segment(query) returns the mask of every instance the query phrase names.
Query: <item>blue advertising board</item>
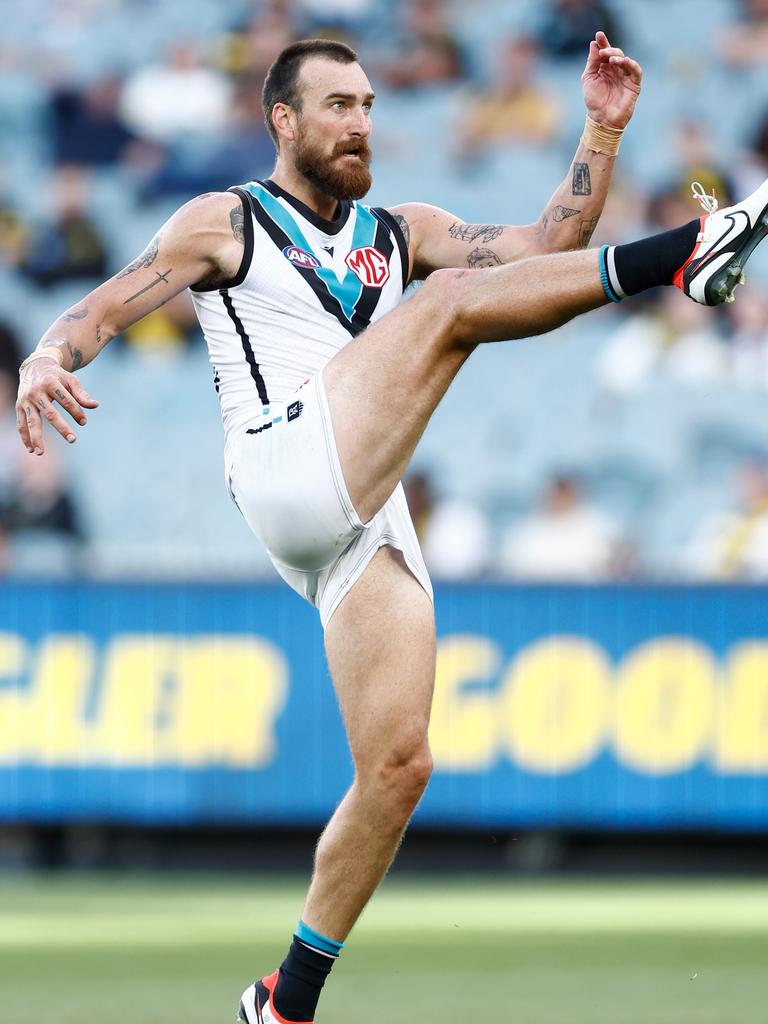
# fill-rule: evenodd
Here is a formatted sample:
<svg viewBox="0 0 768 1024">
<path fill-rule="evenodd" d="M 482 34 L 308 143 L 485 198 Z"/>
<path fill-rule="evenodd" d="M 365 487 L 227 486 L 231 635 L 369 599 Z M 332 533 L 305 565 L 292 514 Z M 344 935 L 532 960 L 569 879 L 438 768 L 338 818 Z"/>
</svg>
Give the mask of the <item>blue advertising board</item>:
<svg viewBox="0 0 768 1024">
<path fill-rule="evenodd" d="M 430 733 L 436 771 L 416 820 L 439 826 L 622 828 L 767 829 L 768 818 L 768 590 L 744 587 L 471 587 L 437 588 L 438 654 L 436 693 Z M 352 779 L 352 766 L 325 662 L 317 613 L 285 588 L 181 585 L 7 585 L 0 587 L 0 822 L 93 820 L 151 823 L 322 823 Z"/>
</svg>

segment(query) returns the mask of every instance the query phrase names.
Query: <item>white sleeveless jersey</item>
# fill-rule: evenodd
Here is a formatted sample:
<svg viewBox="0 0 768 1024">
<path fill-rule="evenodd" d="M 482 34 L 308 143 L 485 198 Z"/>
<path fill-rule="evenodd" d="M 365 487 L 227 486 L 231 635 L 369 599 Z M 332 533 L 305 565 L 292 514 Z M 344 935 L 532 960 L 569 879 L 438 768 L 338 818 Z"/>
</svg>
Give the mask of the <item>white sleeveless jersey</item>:
<svg viewBox="0 0 768 1024">
<path fill-rule="evenodd" d="M 208 291 L 190 289 L 194 305 L 206 340 L 220 402 L 227 446 L 246 423 L 263 414 L 264 407 L 288 398 L 361 331 L 399 304 L 408 274 L 408 248 L 400 226 L 386 210 L 340 201 L 334 221 L 327 221 L 268 179 L 233 188 L 244 204 L 245 253 L 237 275 L 224 286 Z"/>
</svg>

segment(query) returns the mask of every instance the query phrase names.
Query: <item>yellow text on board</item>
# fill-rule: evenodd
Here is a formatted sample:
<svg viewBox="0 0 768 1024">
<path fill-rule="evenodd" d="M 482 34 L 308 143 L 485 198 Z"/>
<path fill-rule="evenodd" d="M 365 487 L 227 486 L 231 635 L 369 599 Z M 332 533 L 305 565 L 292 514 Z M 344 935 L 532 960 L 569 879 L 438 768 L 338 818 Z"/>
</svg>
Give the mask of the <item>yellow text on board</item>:
<svg viewBox="0 0 768 1024">
<path fill-rule="evenodd" d="M 662 636 L 634 647 L 616 664 L 596 642 L 581 636 L 555 636 L 528 644 L 508 663 L 498 645 L 484 635 L 468 634 L 445 637 L 438 650 L 436 689 L 430 736 L 436 766 L 448 771 L 479 772 L 494 768 L 505 758 L 527 772 L 557 775 L 584 769 L 606 752 L 622 766 L 642 774 L 663 775 L 682 772 L 703 761 L 722 774 L 768 774 L 768 643 L 747 641 L 734 644 L 721 662 L 707 646 L 685 636 Z"/>
<path fill-rule="evenodd" d="M 102 650 L 86 635 L 51 635 L 34 647 L 13 633 L 0 633 L 0 764 L 37 763 L 53 766 L 111 765 L 128 767 L 179 764 L 191 767 L 214 764 L 235 768 L 252 768 L 269 765 L 276 755 L 274 726 L 288 693 L 287 661 L 282 653 L 267 641 L 241 636 L 118 635 Z"/>
<path fill-rule="evenodd" d="M 439 645 L 435 696 L 430 738 L 437 770 L 480 774 L 508 762 L 526 772 L 556 775 L 585 769 L 605 753 L 630 770 L 651 775 L 675 774 L 703 761 L 721 774 L 768 774 L 768 642 L 739 641 L 720 659 L 705 645 L 686 636 L 662 636 L 636 646 L 616 662 L 595 642 L 583 636 L 555 636 L 530 643 L 509 659 L 497 643 L 480 633 L 443 636 Z M 169 764 L 192 767 L 216 764 L 234 769 L 265 769 L 278 758 L 276 725 L 287 704 L 290 686 L 288 657 L 277 645 L 256 636 L 118 634 L 102 647 L 86 634 L 51 634 L 35 645 L 13 632 L 0 633 L 0 766 L 16 765 L 148 767 Z"/>
</svg>

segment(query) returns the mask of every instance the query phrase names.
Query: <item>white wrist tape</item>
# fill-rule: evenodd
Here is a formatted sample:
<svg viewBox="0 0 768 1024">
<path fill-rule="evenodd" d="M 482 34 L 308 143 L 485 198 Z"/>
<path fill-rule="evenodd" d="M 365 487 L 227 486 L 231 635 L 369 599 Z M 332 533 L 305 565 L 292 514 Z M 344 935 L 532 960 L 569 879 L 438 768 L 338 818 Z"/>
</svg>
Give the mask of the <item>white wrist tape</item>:
<svg viewBox="0 0 768 1024">
<path fill-rule="evenodd" d="M 618 152 L 622 137 L 625 129 L 619 129 L 599 124 L 587 115 L 581 141 L 590 150 L 608 155 L 615 156 Z"/>
<path fill-rule="evenodd" d="M 32 362 L 37 359 L 44 358 L 52 358 L 57 361 L 59 366 L 63 366 L 63 354 L 58 347 L 48 346 L 40 350 L 33 352 L 20 364 L 19 373 Z"/>
</svg>

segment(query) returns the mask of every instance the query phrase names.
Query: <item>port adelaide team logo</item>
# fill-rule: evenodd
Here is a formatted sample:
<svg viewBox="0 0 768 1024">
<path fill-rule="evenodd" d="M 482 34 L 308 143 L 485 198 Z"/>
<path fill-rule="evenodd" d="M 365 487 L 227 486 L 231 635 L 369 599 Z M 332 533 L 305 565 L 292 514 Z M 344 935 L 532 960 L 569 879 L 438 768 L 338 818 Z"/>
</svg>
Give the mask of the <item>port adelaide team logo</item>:
<svg viewBox="0 0 768 1024">
<path fill-rule="evenodd" d="M 390 274 L 389 264 L 387 259 L 380 251 L 373 247 L 367 246 L 352 250 L 345 258 L 346 265 L 358 278 L 363 284 L 369 287 L 381 288 L 388 281 Z"/>
<path fill-rule="evenodd" d="M 284 256 L 291 262 L 301 267 L 316 268 L 320 267 L 319 261 L 310 253 L 294 245 L 288 245 L 282 251 Z"/>
</svg>

